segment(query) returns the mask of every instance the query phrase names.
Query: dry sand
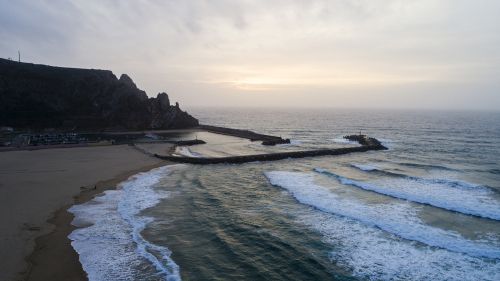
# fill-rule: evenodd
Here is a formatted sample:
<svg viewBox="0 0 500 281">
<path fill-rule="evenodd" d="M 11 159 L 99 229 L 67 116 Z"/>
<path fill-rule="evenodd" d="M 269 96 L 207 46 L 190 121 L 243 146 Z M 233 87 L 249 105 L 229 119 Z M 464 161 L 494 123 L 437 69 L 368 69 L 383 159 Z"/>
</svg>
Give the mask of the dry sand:
<svg viewBox="0 0 500 281">
<path fill-rule="evenodd" d="M 76 196 L 77 202 L 83 202 L 105 189 L 114 188 L 117 183 L 138 172 L 151 169 L 165 163 L 147 155 L 130 146 L 124 145 L 114 146 L 50 149 L 45 150 L 0 152 L 0 280 L 4 281 L 25 279 L 34 280 L 85 280 L 85 275 L 67 236 L 73 228 L 70 224 L 73 216 L 65 211 L 73 204 Z M 166 144 L 150 145 L 148 149 L 156 151 L 169 150 L 171 145 Z M 37 236 L 37 250 L 32 254 Z M 30 267 L 26 259 L 29 254 Z M 81 187 L 87 187 L 82 192 Z"/>
</svg>

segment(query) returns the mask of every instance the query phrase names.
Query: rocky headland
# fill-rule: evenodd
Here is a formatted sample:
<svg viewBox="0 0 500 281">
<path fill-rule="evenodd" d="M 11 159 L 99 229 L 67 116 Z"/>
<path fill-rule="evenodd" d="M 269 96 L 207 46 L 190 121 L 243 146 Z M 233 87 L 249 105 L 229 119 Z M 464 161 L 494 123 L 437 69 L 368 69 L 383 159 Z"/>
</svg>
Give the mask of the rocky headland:
<svg viewBox="0 0 500 281">
<path fill-rule="evenodd" d="M 122 74 L 119 79 L 109 70 L 84 69 L 48 66 L 0 59 L 0 126 L 5 126 L 19 128 L 38 129 L 51 128 L 69 130 L 130 130 L 173 129 L 186 128 L 198 126 L 198 120 L 179 108 L 178 103 L 171 105 L 168 95 L 164 93 L 158 94 L 156 98 L 150 98 L 144 91 L 139 89 L 128 75 Z"/>
</svg>

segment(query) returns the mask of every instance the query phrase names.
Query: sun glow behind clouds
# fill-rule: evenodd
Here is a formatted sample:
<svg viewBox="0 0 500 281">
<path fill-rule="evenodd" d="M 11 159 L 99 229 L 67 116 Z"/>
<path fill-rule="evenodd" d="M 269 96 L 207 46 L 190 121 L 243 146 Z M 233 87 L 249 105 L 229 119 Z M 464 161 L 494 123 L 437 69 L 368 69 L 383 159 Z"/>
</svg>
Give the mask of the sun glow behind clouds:
<svg viewBox="0 0 500 281">
<path fill-rule="evenodd" d="M 265 77 L 253 76 L 255 77 L 250 77 L 227 81 L 228 82 L 219 82 L 235 89 L 250 91 L 267 91 L 277 89 L 284 89 L 299 86 L 319 87 L 338 86 L 350 86 L 365 87 L 401 84 L 413 82 L 425 81 L 421 79 L 402 79 L 398 77 L 371 77 L 367 76 L 351 77 L 334 77 L 336 76 L 320 78 L 291 78 L 290 76 L 286 76 L 286 78 L 272 77 Z"/>
<path fill-rule="evenodd" d="M 20 48 L 26 61 L 66 66 L 111 69 L 116 74 L 127 73 L 151 95 L 164 90 L 186 105 L 321 106 L 334 103 L 341 106 L 374 106 L 373 99 L 388 107 L 491 108 L 500 103 L 500 48 L 500 1 L 430 0 L 413 1 L 399 0 L 279 0 L 147 1 L 88 0 L 84 1 L 0 0 L 0 57 L 14 56 Z"/>
<path fill-rule="evenodd" d="M 334 67 L 326 67 L 314 69 L 306 66 L 299 66 L 282 69 L 265 66 L 254 66 L 250 69 L 236 69 L 227 73 L 228 71 L 222 72 L 219 79 L 205 82 L 211 84 L 217 84 L 224 87 L 236 90 L 251 91 L 261 91 L 284 90 L 296 87 L 308 87 L 312 88 L 317 87 L 350 87 L 365 88 L 398 85 L 410 83 L 427 82 L 432 82 L 440 75 L 435 73 L 424 76 L 420 73 L 406 74 L 390 74 L 390 72 L 379 72 L 375 71 L 357 72 L 354 69 L 350 71 L 342 67 L 338 70 Z M 213 73 L 218 72 L 214 69 Z"/>
</svg>

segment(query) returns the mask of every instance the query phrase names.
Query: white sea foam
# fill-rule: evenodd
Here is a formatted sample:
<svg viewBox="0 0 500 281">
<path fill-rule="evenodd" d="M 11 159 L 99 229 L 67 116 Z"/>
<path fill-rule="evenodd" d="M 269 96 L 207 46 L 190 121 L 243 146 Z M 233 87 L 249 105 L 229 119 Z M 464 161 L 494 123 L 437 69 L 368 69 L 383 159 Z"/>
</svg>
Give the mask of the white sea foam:
<svg viewBox="0 0 500 281">
<path fill-rule="evenodd" d="M 418 218 L 418 210 L 406 202 L 397 202 L 386 204 L 367 204 L 355 199 L 341 197 L 325 187 L 315 184 L 313 174 L 296 172 L 273 171 L 265 173 L 271 184 L 282 187 L 290 192 L 300 203 L 312 206 L 321 211 L 338 215 L 361 222 L 366 225 L 379 228 L 405 239 L 419 242 L 451 251 L 470 255 L 470 256 L 500 259 L 500 247 L 485 242 L 468 240 L 457 233 L 427 225 Z"/>
<path fill-rule="evenodd" d="M 389 139 L 378 138 L 378 139 L 381 143 L 381 144 L 387 148 L 389 149 L 387 150 L 391 150 L 395 148 L 395 142 L 393 140 Z"/>
<path fill-rule="evenodd" d="M 181 146 L 177 148 L 177 152 L 182 155 L 185 156 L 190 157 L 197 158 L 201 157 L 201 154 L 191 151 L 188 147 L 182 146 Z"/>
<path fill-rule="evenodd" d="M 339 137 L 331 139 L 327 139 L 330 141 L 335 142 L 333 143 L 346 144 L 359 145 L 359 143 L 355 141 L 352 141 L 347 139 L 342 136 L 339 136 Z M 394 143 L 392 140 L 388 139 L 378 139 L 381 143 L 382 145 L 386 147 L 390 150 L 394 148 Z"/>
<path fill-rule="evenodd" d="M 316 168 L 315 171 L 334 177 L 342 184 L 352 186 L 397 198 L 430 205 L 444 209 L 462 213 L 496 220 L 500 220 L 500 202 L 492 197 L 492 193 L 490 189 L 473 184 L 458 181 L 439 179 L 432 179 L 420 178 L 391 173 L 382 171 L 383 173 L 396 176 L 390 177 L 383 177 L 381 183 L 369 183 L 344 177 L 324 169 Z M 374 167 L 363 165 L 352 165 L 364 171 L 380 171 Z"/>
<path fill-rule="evenodd" d="M 161 199 L 168 197 L 168 193 L 155 190 L 154 185 L 168 172 L 169 166 L 165 166 L 145 173 L 141 173 L 120 184 L 120 189 L 107 191 L 102 195 L 86 203 L 73 206 L 68 210 L 76 216 L 72 224 L 82 227 L 73 231 L 69 236 L 72 241 L 72 245 L 78 254 L 83 267 L 91 281 L 110 280 L 147 280 L 151 278 L 155 280 L 180 280 L 179 268 L 170 257 L 171 253 L 168 248 L 150 243 L 142 237 L 141 232 L 153 218 L 140 215 L 141 211 L 154 206 L 159 203 Z M 144 266 L 150 265 L 148 269 Z"/>
<path fill-rule="evenodd" d="M 337 137 L 339 138 L 328 139 L 331 141 L 335 143 L 344 144 L 358 144 L 357 142 L 353 141 L 351 141 L 342 137 Z"/>
<path fill-rule="evenodd" d="M 465 254 L 452 252 L 423 245 L 416 242 L 410 242 L 388 234 L 381 230 L 364 225 L 356 221 L 321 212 L 307 212 L 298 215 L 299 222 L 321 233 L 324 241 L 332 245 L 330 256 L 334 263 L 351 271 L 354 276 L 368 280 L 399 280 L 426 281 L 430 280 L 437 281 L 473 281 L 477 280 L 492 281 L 500 280 L 500 262 L 476 257 L 471 257 Z"/>
</svg>

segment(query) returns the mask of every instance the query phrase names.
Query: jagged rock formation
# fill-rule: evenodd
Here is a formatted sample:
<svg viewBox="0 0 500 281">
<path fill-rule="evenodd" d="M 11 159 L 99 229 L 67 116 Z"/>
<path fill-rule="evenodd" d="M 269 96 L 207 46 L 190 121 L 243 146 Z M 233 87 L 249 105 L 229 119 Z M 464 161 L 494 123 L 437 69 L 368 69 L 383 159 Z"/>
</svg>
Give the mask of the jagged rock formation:
<svg viewBox="0 0 500 281">
<path fill-rule="evenodd" d="M 0 126 L 6 126 L 28 128 L 101 129 L 130 130 L 183 128 L 198 126 L 198 120 L 182 110 L 177 106 L 171 106 L 167 93 L 161 93 L 155 98 L 149 98 L 144 91 L 138 89 L 130 77 L 124 74 L 118 79 L 111 71 L 103 70 L 68 68 L 22 63 L 0 59 Z"/>
</svg>

